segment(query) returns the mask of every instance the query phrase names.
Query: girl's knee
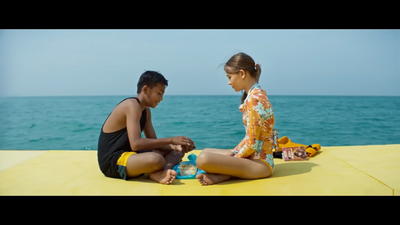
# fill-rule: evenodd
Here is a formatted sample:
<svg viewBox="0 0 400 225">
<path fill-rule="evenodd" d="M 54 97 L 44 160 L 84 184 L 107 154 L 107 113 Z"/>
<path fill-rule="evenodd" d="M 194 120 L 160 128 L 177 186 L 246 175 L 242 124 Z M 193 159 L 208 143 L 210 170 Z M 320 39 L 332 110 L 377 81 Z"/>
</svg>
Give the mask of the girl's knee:
<svg viewBox="0 0 400 225">
<path fill-rule="evenodd" d="M 209 158 L 209 154 L 206 153 L 208 152 L 202 152 L 196 159 L 196 166 L 201 169 L 201 168 L 205 168 L 203 167 L 208 164 Z"/>
<path fill-rule="evenodd" d="M 271 176 L 271 172 L 269 168 L 259 169 L 253 169 L 255 168 L 248 170 L 247 169 L 245 177 L 246 176 L 249 179 L 259 179 L 266 178 L 270 176 Z"/>
<path fill-rule="evenodd" d="M 212 152 L 212 149 L 210 148 L 204 148 L 202 151 L 202 153 Z"/>
</svg>

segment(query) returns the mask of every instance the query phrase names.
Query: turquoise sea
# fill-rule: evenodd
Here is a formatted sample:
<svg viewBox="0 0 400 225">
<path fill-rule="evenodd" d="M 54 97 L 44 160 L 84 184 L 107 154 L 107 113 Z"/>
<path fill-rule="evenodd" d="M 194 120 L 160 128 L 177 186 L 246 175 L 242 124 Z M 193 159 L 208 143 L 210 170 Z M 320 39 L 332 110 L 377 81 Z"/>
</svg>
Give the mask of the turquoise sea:
<svg viewBox="0 0 400 225">
<path fill-rule="evenodd" d="M 400 144 L 400 97 L 346 96 L 269 96 L 274 112 L 276 121 L 275 126 L 279 133 L 279 137 L 288 136 L 294 143 L 311 144 L 318 143 L 324 146 L 379 145 L 390 144 Z M 99 133 L 103 123 L 114 107 L 123 99 L 130 96 L 72 96 L 68 97 L 6 97 L 0 98 L 0 150 L 96 150 Z M 242 114 L 238 109 L 240 101 L 240 96 L 172 96 L 165 95 L 163 100 L 156 108 L 152 109 L 153 125 L 159 138 L 184 135 L 191 138 L 196 144 L 197 149 L 203 149 L 209 147 L 227 149 L 234 148 L 245 136 Z"/>
</svg>

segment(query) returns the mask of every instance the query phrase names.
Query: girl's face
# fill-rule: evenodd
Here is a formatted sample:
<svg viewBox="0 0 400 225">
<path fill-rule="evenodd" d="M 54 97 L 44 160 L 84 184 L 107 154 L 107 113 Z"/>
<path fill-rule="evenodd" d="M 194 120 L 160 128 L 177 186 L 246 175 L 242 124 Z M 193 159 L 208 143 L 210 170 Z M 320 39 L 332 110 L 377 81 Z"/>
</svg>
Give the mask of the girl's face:
<svg viewBox="0 0 400 225">
<path fill-rule="evenodd" d="M 228 84 L 237 92 L 242 91 L 240 90 L 244 89 L 243 84 L 243 80 L 240 74 L 241 74 L 240 70 L 238 73 L 227 73 L 226 75 L 228 78 Z"/>
</svg>

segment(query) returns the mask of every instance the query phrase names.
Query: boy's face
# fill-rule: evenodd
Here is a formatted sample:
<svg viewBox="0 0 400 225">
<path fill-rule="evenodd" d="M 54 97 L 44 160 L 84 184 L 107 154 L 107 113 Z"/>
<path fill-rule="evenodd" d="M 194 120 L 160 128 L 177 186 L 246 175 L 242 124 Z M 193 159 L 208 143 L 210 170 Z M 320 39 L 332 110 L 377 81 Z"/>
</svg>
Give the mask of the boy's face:
<svg viewBox="0 0 400 225">
<path fill-rule="evenodd" d="M 165 92 L 165 85 L 161 83 L 157 83 L 157 85 L 150 89 L 150 88 L 148 89 L 146 94 L 148 101 L 149 107 L 155 108 L 163 99 L 163 96 Z"/>
</svg>

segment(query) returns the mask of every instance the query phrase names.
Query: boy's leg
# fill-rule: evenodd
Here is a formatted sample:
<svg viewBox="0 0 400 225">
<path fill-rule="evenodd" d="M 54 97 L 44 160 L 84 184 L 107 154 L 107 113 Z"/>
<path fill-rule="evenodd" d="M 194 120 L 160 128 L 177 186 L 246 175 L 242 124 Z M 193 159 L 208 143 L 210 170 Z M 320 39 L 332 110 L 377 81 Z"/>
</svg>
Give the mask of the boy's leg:
<svg viewBox="0 0 400 225">
<path fill-rule="evenodd" d="M 253 160 L 247 159 L 237 158 L 230 156 L 218 154 L 206 151 L 201 153 L 197 158 L 196 163 L 199 168 L 207 172 L 206 174 L 200 174 L 196 176 L 201 183 L 206 185 L 218 183 L 229 179 L 232 177 L 236 177 L 244 179 L 253 179 L 264 178 L 270 176 L 271 172 L 268 166 L 263 162 L 259 160 Z"/>
<path fill-rule="evenodd" d="M 183 158 L 185 154 L 178 151 L 159 151 L 155 150 L 153 151 L 161 155 L 165 158 L 165 162 L 166 162 L 164 169 L 171 169 L 177 164 L 182 161 L 182 157 Z"/>
<path fill-rule="evenodd" d="M 166 161 L 162 155 L 152 152 L 145 152 L 147 153 L 134 154 L 129 157 L 127 162 L 126 169 L 127 177 L 136 177 L 142 174 L 150 174 L 150 178 L 155 181 L 164 184 L 170 184 L 174 180 L 176 175 L 177 175 L 176 171 L 168 169 L 164 169 L 166 165 Z"/>
</svg>

